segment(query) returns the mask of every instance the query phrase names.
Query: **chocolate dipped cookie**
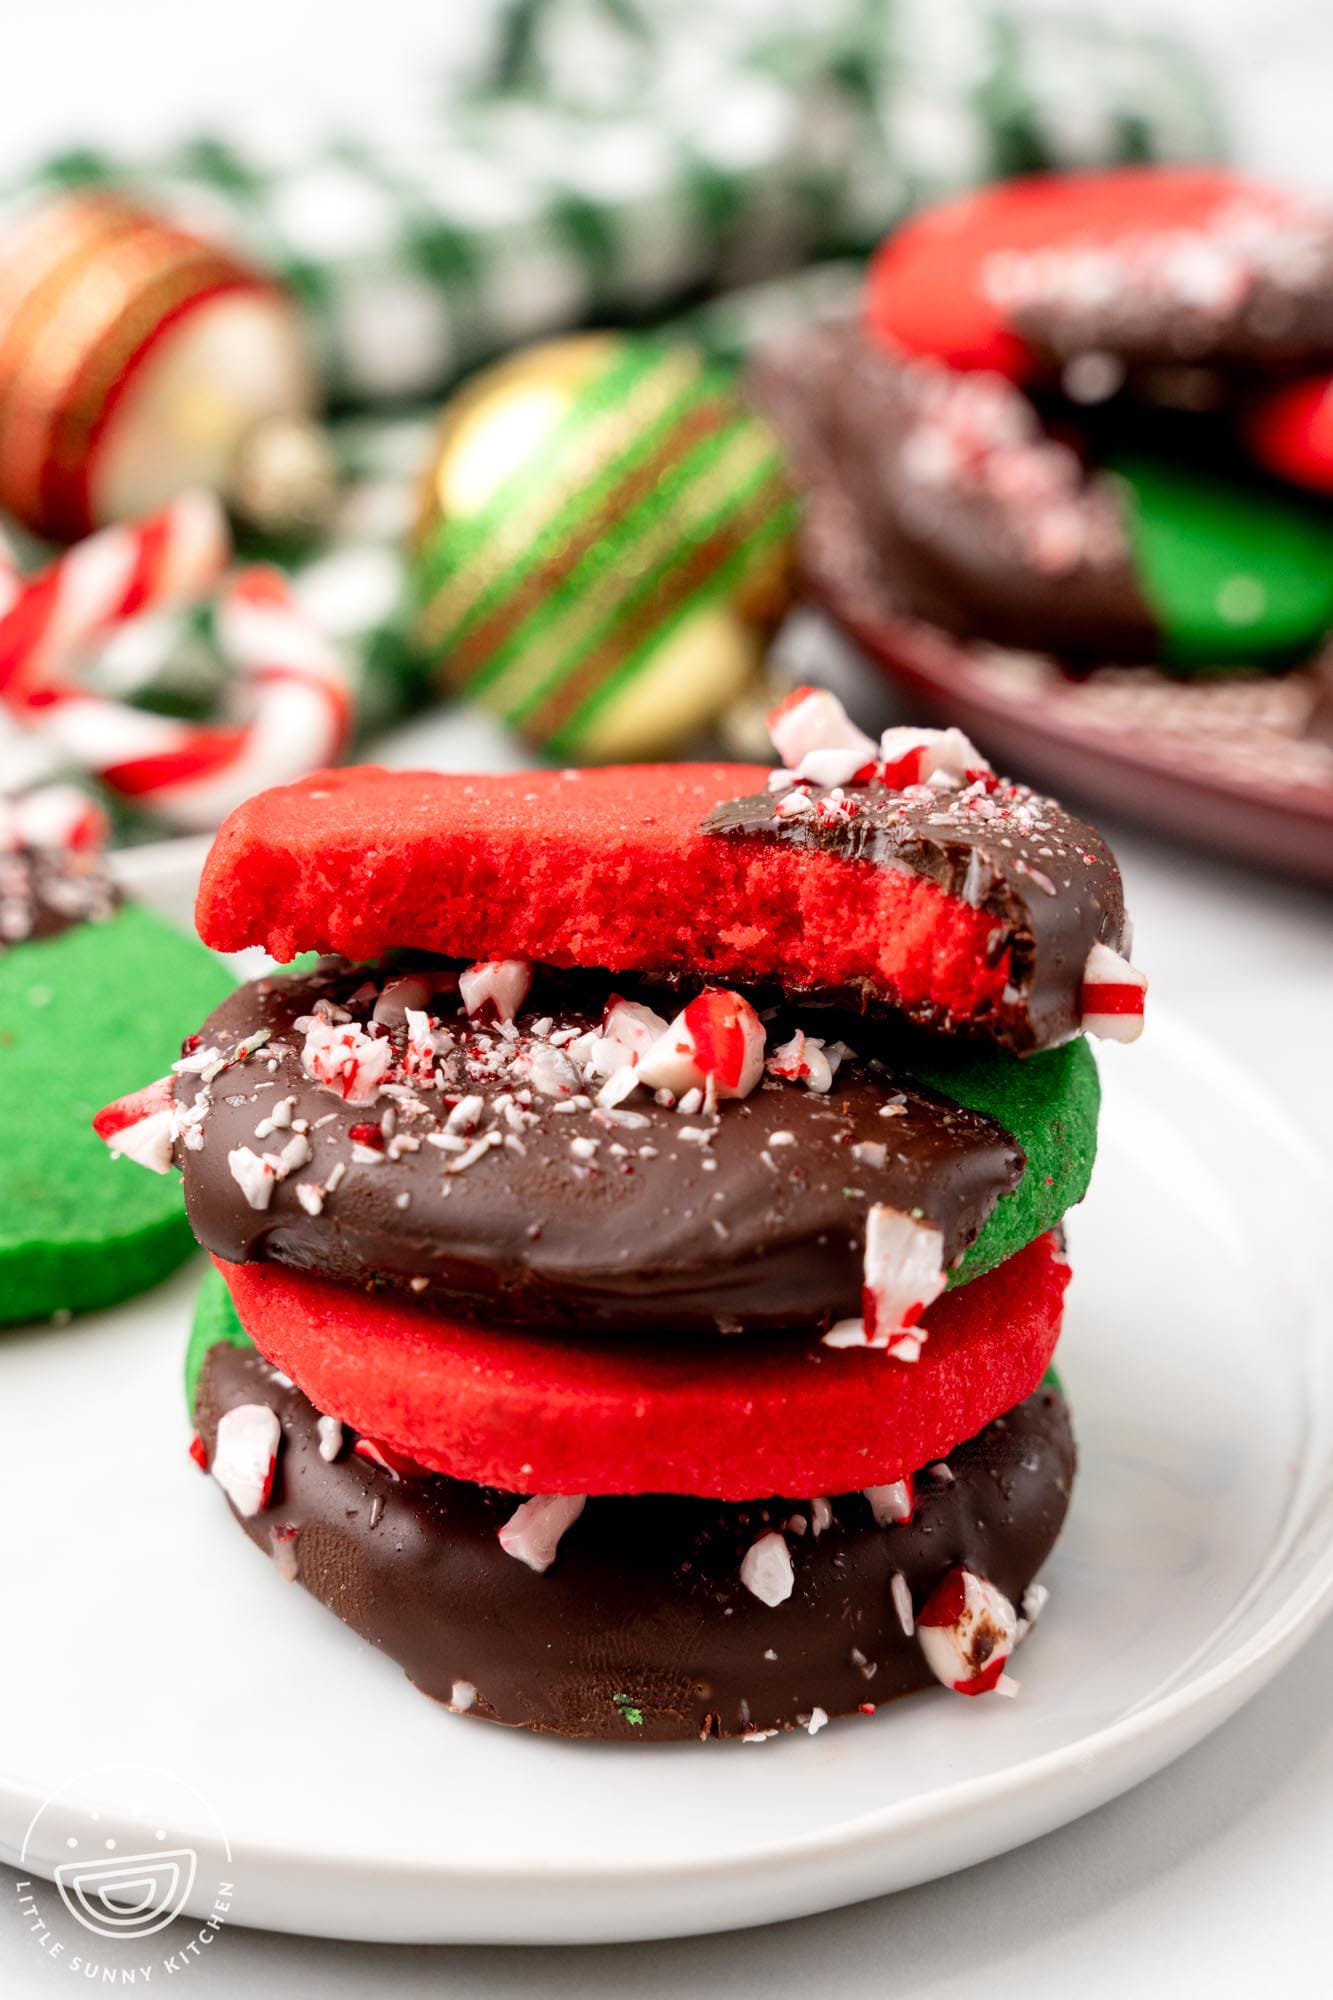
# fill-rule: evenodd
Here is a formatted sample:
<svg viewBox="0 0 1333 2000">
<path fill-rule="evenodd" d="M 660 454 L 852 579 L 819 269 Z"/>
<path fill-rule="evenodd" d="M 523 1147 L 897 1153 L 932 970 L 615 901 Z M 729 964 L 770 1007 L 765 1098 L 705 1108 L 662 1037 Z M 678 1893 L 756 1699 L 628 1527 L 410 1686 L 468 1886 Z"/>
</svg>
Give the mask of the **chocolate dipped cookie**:
<svg viewBox="0 0 1333 2000">
<path fill-rule="evenodd" d="M 1326 412 L 1333 359 L 1333 216 L 1313 203 L 1223 171 L 1155 167 L 1016 180 L 947 202 L 907 220 L 884 244 L 871 267 L 858 320 L 812 331 L 755 377 L 760 398 L 785 434 L 806 490 L 840 489 L 846 516 L 833 532 L 895 612 L 969 643 L 1054 657 L 1075 672 L 1144 663 L 1189 680 L 1280 670 L 1311 660 L 1333 626 L 1333 523 L 1324 498 L 1333 479 Z"/>
</svg>

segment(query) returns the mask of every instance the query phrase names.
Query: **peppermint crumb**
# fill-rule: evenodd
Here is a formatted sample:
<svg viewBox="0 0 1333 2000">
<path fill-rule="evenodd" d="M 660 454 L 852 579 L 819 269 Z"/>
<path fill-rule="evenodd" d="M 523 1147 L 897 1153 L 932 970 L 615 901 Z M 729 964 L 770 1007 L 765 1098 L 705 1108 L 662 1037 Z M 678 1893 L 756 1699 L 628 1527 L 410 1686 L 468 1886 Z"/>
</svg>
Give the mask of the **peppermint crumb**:
<svg viewBox="0 0 1333 2000">
<path fill-rule="evenodd" d="M 409 1280 L 409 1289 L 414 1293 L 419 1293 L 425 1290 L 430 1282 L 427 1277 L 417 1275 Z"/>
<path fill-rule="evenodd" d="M 577 1158 L 583 1161 L 591 1161 L 595 1159 L 601 1142 L 593 1137 L 579 1136 L 569 1141 L 569 1150 Z"/>
<path fill-rule="evenodd" d="M 314 1183 L 298 1183 L 295 1188 L 296 1197 L 300 1205 L 307 1214 L 316 1218 L 322 1213 L 324 1204 L 324 1190 Z"/>
<path fill-rule="evenodd" d="M 798 1143 L 794 1134 L 787 1130 L 779 1130 L 770 1135 L 769 1147 L 780 1147 L 794 1145 Z"/>
<path fill-rule="evenodd" d="M 465 1171 L 493 1147 L 501 1145 L 501 1135 L 496 1129 L 491 1129 L 478 1138 L 466 1151 L 446 1162 L 445 1169 L 446 1173 L 455 1174 Z"/>
<path fill-rule="evenodd" d="M 397 1195 L 395 1199 L 395 1207 L 400 1210 L 406 1210 L 410 1205 L 411 1199 L 411 1195 L 409 1191 L 404 1190 Z"/>
</svg>

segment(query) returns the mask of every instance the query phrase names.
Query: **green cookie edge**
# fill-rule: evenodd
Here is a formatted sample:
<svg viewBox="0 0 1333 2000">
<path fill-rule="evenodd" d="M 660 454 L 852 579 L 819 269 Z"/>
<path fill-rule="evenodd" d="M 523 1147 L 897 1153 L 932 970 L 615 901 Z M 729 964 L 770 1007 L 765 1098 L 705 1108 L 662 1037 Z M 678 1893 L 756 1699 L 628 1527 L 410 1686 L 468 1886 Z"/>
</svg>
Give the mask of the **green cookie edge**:
<svg viewBox="0 0 1333 2000">
<path fill-rule="evenodd" d="M 23 1133 L 22 1143 L 0 1145 L 0 1327 L 111 1306 L 148 1288 L 175 1269 L 194 1250 L 177 1175 L 153 1176 L 128 1160 L 114 1161 L 90 1127 L 99 1107 L 165 1073 L 180 1050 L 179 1022 L 203 1018 L 235 985 L 223 964 L 205 948 L 141 905 L 126 903 L 106 923 L 79 925 L 54 937 L 15 946 L 0 958 L 0 1131 Z M 35 1009 L 32 993 L 45 993 L 45 1003 Z"/>
</svg>

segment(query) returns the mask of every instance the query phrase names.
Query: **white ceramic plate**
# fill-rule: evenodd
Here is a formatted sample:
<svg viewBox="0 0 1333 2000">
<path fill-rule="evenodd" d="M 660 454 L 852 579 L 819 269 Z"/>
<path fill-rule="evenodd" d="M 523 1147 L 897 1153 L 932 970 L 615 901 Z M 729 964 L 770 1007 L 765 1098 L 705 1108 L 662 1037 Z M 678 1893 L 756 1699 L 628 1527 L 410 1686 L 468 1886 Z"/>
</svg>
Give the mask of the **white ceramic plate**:
<svg viewBox="0 0 1333 2000">
<path fill-rule="evenodd" d="M 163 1831 L 199 1851 L 201 1884 L 221 1869 L 236 1885 L 235 1918 L 252 1925 L 382 1941 L 613 1941 L 749 1925 L 835 1906 L 957 1869 L 1043 1834 L 1133 1785 L 1196 1742 L 1271 1676 L 1333 1601 L 1333 1347 L 1324 1318 L 1330 1188 L 1319 1162 L 1245 1078 L 1158 1010 L 1138 1048 L 1109 1051 L 1102 1155 L 1090 1203 L 1071 1228 L 1076 1277 L 1061 1358 L 1082 1442 L 1083 1466 L 1068 1530 L 1048 1571 L 1051 1607 L 1019 1661 L 1020 1699 L 969 1703 L 939 1692 L 828 1729 L 756 1745 L 582 1746 L 509 1733 L 447 1715 L 255 1553 L 188 1459 L 179 1367 L 198 1269 L 99 1319 L 0 1340 L 0 1571 L 9 1641 L 0 1651 L 0 1858 L 18 1861 L 34 1809 L 75 1775 L 122 1759 L 168 1771 L 203 1795 Z M 134 1803 L 115 1772 L 79 1781 L 112 1829 Z M 134 865 L 164 908 L 188 903 L 189 883 L 148 857 Z M 39 1827 L 22 1864 L 29 1875 L 52 1872 L 64 1853 Z M 224 1868 L 214 1813 L 231 1841 Z"/>
</svg>

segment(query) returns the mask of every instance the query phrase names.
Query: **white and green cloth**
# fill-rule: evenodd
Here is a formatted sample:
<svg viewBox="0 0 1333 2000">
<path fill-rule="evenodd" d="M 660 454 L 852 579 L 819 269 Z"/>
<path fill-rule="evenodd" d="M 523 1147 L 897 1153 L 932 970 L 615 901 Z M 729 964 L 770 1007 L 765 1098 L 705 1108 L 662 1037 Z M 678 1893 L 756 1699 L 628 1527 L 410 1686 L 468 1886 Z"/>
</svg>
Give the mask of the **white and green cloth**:
<svg viewBox="0 0 1333 2000">
<path fill-rule="evenodd" d="M 511 0 L 495 8 L 479 64 L 430 109 L 409 111 L 394 128 L 347 132 L 317 146 L 235 133 L 202 138 L 164 158 L 129 159 L 84 149 L 44 163 L 38 182 L 124 185 L 206 234 L 227 238 L 287 279 L 306 306 L 330 399 L 360 404 L 435 393 L 464 368 L 528 338 L 595 321 L 652 322 L 694 300 L 832 257 L 862 254 L 906 210 L 949 189 L 1029 168 L 1210 155 L 1219 145 L 1212 93 L 1194 57 L 1174 43 L 1083 20 L 1032 16 L 999 0 Z"/>
<path fill-rule="evenodd" d="M 140 159 L 85 149 L 43 162 L 13 194 L 25 200 L 46 185 L 115 185 L 246 253 L 287 281 L 306 309 L 329 401 L 347 413 L 333 428 L 345 480 L 336 520 L 317 548 L 264 550 L 286 563 L 307 606 L 348 654 L 361 743 L 425 698 L 424 669 L 410 647 L 403 539 L 431 430 L 430 402 L 464 370 L 527 339 L 590 323 L 681 326 L 717 354 L 738 357 L 767 333 L 855 295 L 863 255 L 911 207 L 956 188 L 1027 169 L 1217 155 L 1217 107 L 1200 64 L 1181 45 L 1081 19 L 1035 16 L 1006 0 L 497 0 L 475 64 L 423 111 L 319 141 L 237 129 Z M 224 697 L 224 671 L 205 610 L 130 625 L 89 666 L 92 685 L 131 701 L 182 713 L 215 714 Z"/>
</svg>

